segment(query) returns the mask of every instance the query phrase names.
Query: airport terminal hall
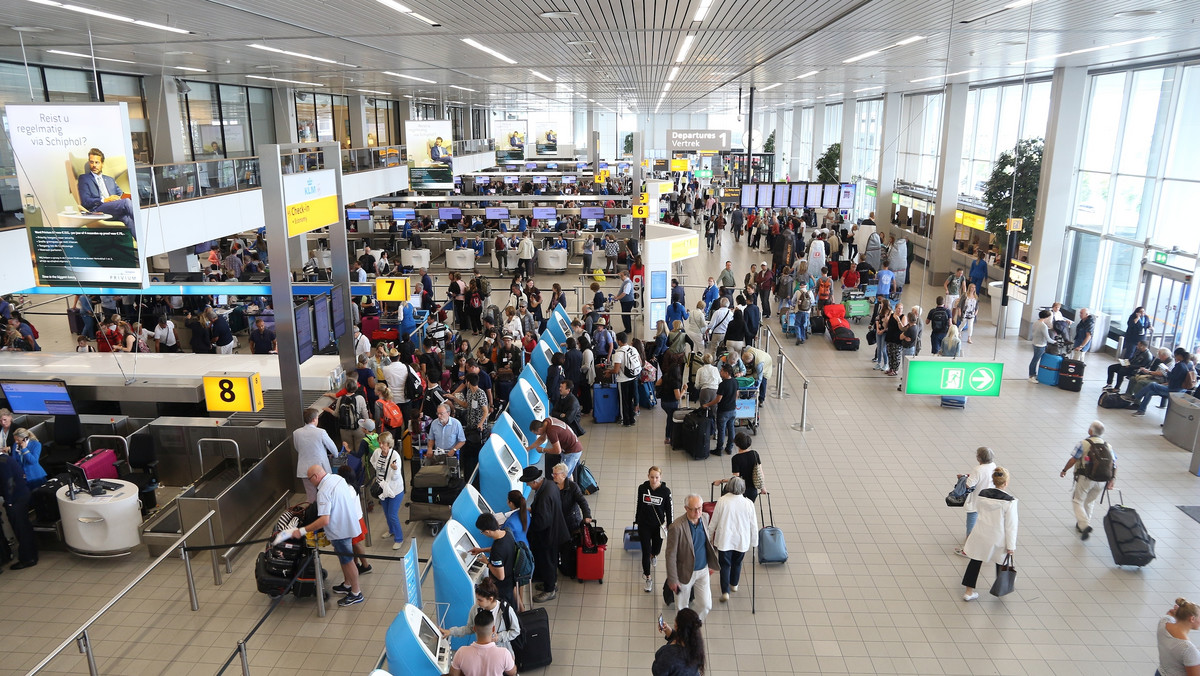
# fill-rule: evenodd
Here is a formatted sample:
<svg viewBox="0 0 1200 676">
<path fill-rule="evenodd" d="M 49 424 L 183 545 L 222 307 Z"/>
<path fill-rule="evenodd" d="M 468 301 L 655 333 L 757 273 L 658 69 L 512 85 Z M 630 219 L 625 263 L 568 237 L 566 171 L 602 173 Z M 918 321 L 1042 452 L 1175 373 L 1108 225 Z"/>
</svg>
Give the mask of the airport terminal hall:
<svg viewBox="0 0 1200 676">
<path fill-rule="evenodd" d="M 775 674 L 1014 676 L 1200 676 L 1200 303 L 1200 224 L 1200 4 L 1178 0 L 737 0 L 344 0 L 2 0 L 0 59 L 0 676 L 723 676 Z"/>
</svg>

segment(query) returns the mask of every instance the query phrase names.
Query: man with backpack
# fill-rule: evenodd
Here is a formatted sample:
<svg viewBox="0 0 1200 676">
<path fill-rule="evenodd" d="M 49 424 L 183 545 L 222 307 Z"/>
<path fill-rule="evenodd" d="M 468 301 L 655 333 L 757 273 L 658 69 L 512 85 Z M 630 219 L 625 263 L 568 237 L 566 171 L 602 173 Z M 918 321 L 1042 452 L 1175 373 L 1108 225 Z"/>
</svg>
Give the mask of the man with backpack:
<svg viewBox="0 0 1200 676">
<path fill-rule="evenodd" d="M 515 588 L 518 581 L 517 562 L 518 543 L 512 531 L 502 528 L 494 514 L 486 513 L 476 518 L 476 527 L 485 536 L 492 539 L 491 546 L 484 548 L 473 548 L 471 554 L 487 553 L 486 561 L 490 575 L 495 581 L 500 598 L 510 605 L 516 606 Z M 522 563 L 529 569 L 526 576 L 532 573 L 532 555 L 528 550 L 528 546 L 521 543 L 525 550 Z"/>
<path fill-rule="evenodd" d="M 1072 500 L 1079 534 L 1082 540 L 1087 540 L 1093 530 L 1090 521 L 1094 505 L 1105 489 L 1113 489 L 1116 470 L 1116 458 L 1110 445 L 1101 438 L 1105 428 L 1101 421 L 1093 421 L 1088 427 L 1088 437 L 1077 444 L 1073 453 L 1060 473 L 1060 477 L 1065 477 L 1068 470 L 1075 468 L 1074 480 L 1075 484 Z"/>
<path fill-rule="evenodd" d="M 325 395 L 335 400 L 334 407 L 324 409 L 336 417 L 341 434 L 341 441 L 351 449 L 358 449 L 360 443 L 363 439 L 365 433 L 359 422 L 370 417 L 365 399 L 359 386 L 357 373 L 348 374 L 344 388 L 335 393 L 331 392 Z"/>
<path fill-rule="evenodd" d="M 942 296 L 937 296 L 935 307 L 931 308 L 927 315 L 925 324 L 930 326 L 931 336 L 931 348 L 934 355 L 940 354 L 942 342 L 946 335 L 950 324 L 950 313 L 944 304 L 945 298 Z"/>
<path fill-rule="evenodd" d="M 642 363 L 639 354 L 629 343 L 628 335 L 623 331 L 616 335 L 617 347 L 613 352 L 612 363 L 609 371 L 618 387 L 618 391 L 622 425 L 626 427 L 634 425 L 636 421 L 637 403 L 636 397 L 637 379 L 642 370 Z"/>
</svg>

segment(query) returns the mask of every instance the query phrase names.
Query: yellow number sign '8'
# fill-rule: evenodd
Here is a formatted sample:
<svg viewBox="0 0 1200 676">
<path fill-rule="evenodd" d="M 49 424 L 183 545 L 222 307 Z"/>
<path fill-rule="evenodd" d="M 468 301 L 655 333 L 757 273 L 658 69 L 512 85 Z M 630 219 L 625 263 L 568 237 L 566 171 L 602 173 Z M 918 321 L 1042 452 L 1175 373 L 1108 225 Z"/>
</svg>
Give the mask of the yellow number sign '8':
<svg viewBox="0 0 1200 676">
<path fill-rule="evenodd" d="M 400 301 L 407 301 L 411 299 L 410 280 L 406 277 L 400 277 L 396 278 L 378 278 L 375 280 L 376 288 L 376 295 L 378 300 L 395 302 Z"/>
<path fill-rule="evenodd" d="M 226 412 L 258 412 L 262 407 L 263 400 L 260 373 L 255 372 L 211 372 L 202 376 L 207 410 Z"/>
</svg>

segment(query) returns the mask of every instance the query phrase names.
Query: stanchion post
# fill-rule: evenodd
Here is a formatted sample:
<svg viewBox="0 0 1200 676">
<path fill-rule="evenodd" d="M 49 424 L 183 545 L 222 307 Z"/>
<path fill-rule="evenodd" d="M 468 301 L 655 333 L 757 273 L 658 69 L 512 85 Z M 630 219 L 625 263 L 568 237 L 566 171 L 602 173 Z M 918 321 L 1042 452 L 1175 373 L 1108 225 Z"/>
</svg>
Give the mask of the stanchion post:
<svg viewBox="0 0 1200 676">
<path fill-rule="evenodd" d="M 779 364 L 777 368 L 778 374 L 776 385 L 776 389 L 775 398 L 779 399 L 783 399 L 783 390 L 784 370 L 783 370 L 787 363 L 787 359 L 780 347 L 777 352 L 777 357 L 779 361 Z"/>
<path fill-rule="evenodd" d="M 314 564 L 315 574 L 315 583 L 318 613 L 319 617 L 324 618 L 326 615 L 326 607 L 324 595 L 324 582 L 320 560 L 319 548 L 314 547 L 313 557 L 312 560 Z"/>
<path fill-rule="evenodd" d="M 87 659 L 89 672 L 90 676 L 99 676 L 99 672 L 95 660 L 90 641 L 90 637 L 87 630 L 84 630 L 77 639 L 77 643 L 79 647 L 80 652 L 85 654 Z"/>
<path fill-rule="evenodd" d="M 210 551 L 212 562 L 214 585 L 219 586 L 222 584 L 222 578 L 220 570 L 219 554 L 215 548 Z M 215 546 L 216 545 L 214 533 L 211 516 L 207 522 L 207 526 L 210 543 Z"/>
<path fill-rule="evenodd" d="M 190 555 L 186 548 L 186 544 L 181 544 L 180 547 L 184 563 L 191 606 L 192 611 L 199 611 L 198 599 Z"/>
<path fill-rule="evenodd" d="M 241 663 L 243 676 L 249 676 L 250 673 L 248 661 L 248 656 L 246 646 L 244 640 L 239 640 L 237 645 Z"/>
<path fill-rule="evenodd" d="M 801 425 L 801 431 L 808 431 L 807 420 L 807 407 L 809 388 L 809 383 L 806 379 L 803 384 L 802 402 L 800 423 Z"/>
<path fill-rule="evenodd" d="M 365 545 L 368 549 L 373 546 L 372 537 L 369 519 L 364 517 L 368 512 L 366 503 L 369 499 L 369 490 L 365 491 L 362 491 L 360 497 L 361 509 L 364 516 L 363 522 L 365 525 L 364 534 L 365 532 Z"/>
</svg>

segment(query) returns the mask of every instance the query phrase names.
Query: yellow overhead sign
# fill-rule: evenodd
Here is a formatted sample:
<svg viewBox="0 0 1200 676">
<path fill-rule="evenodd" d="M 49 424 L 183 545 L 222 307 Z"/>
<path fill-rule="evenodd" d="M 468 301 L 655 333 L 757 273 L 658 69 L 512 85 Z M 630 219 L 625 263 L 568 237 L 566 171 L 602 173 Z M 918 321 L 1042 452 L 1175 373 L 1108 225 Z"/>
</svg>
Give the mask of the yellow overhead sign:
<svg viewBox="0 0 1200 676">
<path fill-rule="evenodd" d="M 390 302 L 407 301 L 411 299 L 410 279 L 406 277 L 386 277 L 375 279 L 376 296 L 379 301 L 386 301 Z"/>
<path fill-rule="evenodd" d="M 645 205 L 649 203 L 649 194 L 644 192 L 639 194 L 638 204 L 642 204 Z"/>
<path fill-rule="evenodd" d="M 963 212 L 963 217 L 962 224 L 967 227 L 982 231 L 986 229 L 986 217 L 968 212 Z"/>
<path fill-rule="evenodd" d="M 669 166 L 671 172 L 687 172 L 689 169 L 689 161 L 686 159 L 671 159 Z"/>
<path fill-rule="evenodd" d="M 685 239 L 671 242 L 670 257 L 671 262 L 674 262 L 698 256 L 699 252 L 699 236 L 698 233 L 690 236 Z"/>
<path fill-rule="evenodd" d="M 260 373 L 255 372 L 211 372 L 203 376 L 203 381 L 207 410 L 211 412 L 257 412 L 262 409 L 263 400 Z"/>
<path fill-rule="evenodd" d="M 638 204 L 636 205 L 632 205 L 631 209 L 633 218 L 637 218 L 644 219 L 649 217 L 649 206 L 644 204 Z"/>
<path fill-rule="evenodd" d="M 321 170 L 283 176 L 286 219 L 289 237 L 301 234 L 338 223 L 340 219 L 334 170 Z"/>
</svg>

